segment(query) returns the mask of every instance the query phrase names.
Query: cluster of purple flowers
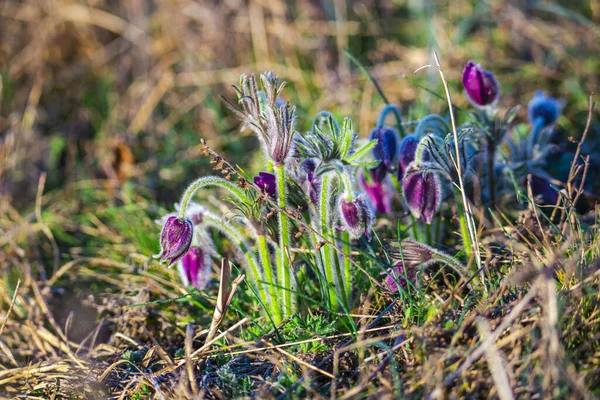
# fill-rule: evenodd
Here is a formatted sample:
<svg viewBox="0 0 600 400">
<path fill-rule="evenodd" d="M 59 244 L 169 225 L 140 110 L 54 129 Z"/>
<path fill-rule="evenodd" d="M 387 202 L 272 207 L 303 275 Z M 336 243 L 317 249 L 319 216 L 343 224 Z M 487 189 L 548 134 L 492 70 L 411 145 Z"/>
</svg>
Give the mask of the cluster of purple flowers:
<svg viewBox="0 0 600 400">
<path fill-rule="evenodd" d="M 265 280 L 272 285 L 275 278 L 269 259 L 271 254 L 278 254 L 278 278 L 282 287 L 290 286 L 294 280 L 286 246 L 290 245 L 290 231 L 297 225 L 280 213 L 278 227 L 267 229 L 270 211 L 276 204 L 279 209 L 294 208 L 308 211 L 297 215 L 297 220 L 313 229 L 310 240 L 314 246 L 325 244 L 316 258 L 334 295 L 349 302 L 352 276 L 347 262 L 332 250 L 338 244 L 348 249 L 346 240 L 369 239 L 375 214 L 389 215 L 394 213 L 393 195 L 398 187 L 405 207 L 415 219 L 431 225 L 440 211 L 445 194 L 454 192 L 446 189 L 454 185 L 459 173 L 475 187 L 487 185 L 492 201 L 505 183 L 502 179 L 508 170 L 522 180 L 527 175 L 533 192 L 549 203 L 556 202 L 558 197 L 541 165 L 546 154 L 542 147 L 561 113 L 562 103 L 540 92 L 535 94 L 528 107 L 531 132 L 525 144 L 511 136 L 513 111 L 499 123 L 497 108 L 501 88 L 494 75 L 470 60 L 465 66 L 462 79 L 467 99 L 475 107 L 477 124 L 468 121 L 458 128 L 460 134 L 453 137 L 443 116 L 429 115 L 419 121 L 413 132 L 407 132 L 398 108 L 389 104 L 384 108 L 377 124 L 362 147 L 350 120 L 346 118 L 341 125 L 329 112 L 321 112 L 314 119 L 312 129 L 306 133 L 296 132 L 294 109 L 278 97 L 284 84 L 272 74 L 261 75 L 264 91 L 259 91 L 255 78 L 242 77 L 237 104 L 226 100 L 227 104 L 260 138 L 266 161 L 265 170 L 253 178 L 254 188 L 266 199 L 256 211 L 255 196 L 216 177 L 199 178 L 184 195 L 179 216 L 170 216 L 164 222 L 160 239 L 161 261 L 172 265 L 178 261 L 183 282 L 199 289 L 205 286 L 211 253 L 194 241 L 194 226 L 201 221 L 192 221 L 184 211 L 195 190 L 208 185 L 221 186 L 231 192 L 257 246 L 260 262 L 256 260 L 240 228 L 231 227 L 224 231 L 247 257 L 247 265 L 254 269 L 254 280 L 265 300 L 279 295 L 271 290 L 264 290 L 258 282 Z M 399 259 L 388 272 L 386 280 L 392 292 L 404 285 L 414 267 Z M 413 265 L 421 260 L 409 252 L 430 250 L 410 242 L 406 249 Z M 488 179 L 483 182 L 476 166 L 487 157 L 489 164 Z M 508 162 L 501 162 L 495 152 L 504 146 L 509 149 Z M 394 114 L 397 123 L 395 127 L 385 125 L 388 114 Z M 285 311 L 293 310 L 295 300 L 285 297 Z M 487 154 L 476 146 L 488 137 Z M 269 241 L 265 236 L 274 229 L 276 234 Z M 477 199 L 474 190 L 469 196 L 475 203 Z M 404 275 L 399 282 L 398 273 Z"/>
</svg>

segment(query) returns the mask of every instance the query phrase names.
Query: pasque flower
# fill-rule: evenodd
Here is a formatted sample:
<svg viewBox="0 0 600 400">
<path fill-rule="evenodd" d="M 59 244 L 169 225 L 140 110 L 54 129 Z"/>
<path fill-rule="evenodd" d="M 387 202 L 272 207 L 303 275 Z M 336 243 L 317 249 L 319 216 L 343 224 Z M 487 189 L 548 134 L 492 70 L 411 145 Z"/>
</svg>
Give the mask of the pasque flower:
<svg viewBox="0 0 600 400">
<path fill-rule="evenodd" d="M 408 168 L 406 172 L 402 183 L 403 193 L 409 208 L 415 218 L 421 218 L 428 224 L 430 224 L 441 203 L 442 192 L 440 179 L 436 173 L 427 170 L 427 165 L 415 165 L 413 162 Z"/>
<path fill-rule="evenodd" d="M 387 214 L 391 213 L 391 200 L 392 194 L 387 180 L 384 180 L 379 181 L 373 176 L 377 174 L 373 170 L 369 172 L 371 180 L 366 178 L 365 174 L 360 174 L 360 183 L 363 190 L 376 212 L 382 214 Z"/>
<path fill-rule="evenodd" d="M 272 198 L 274 198 L 276 193 L 276 179 L 275 175 L 270 173 L 264 172 L 260 172 L 258 176 L 254 177 L 254 184 L 260 188 L 262 192 Z"/>
<path fill-rule="evenodd" d="M 552 186 L 550 181 L 546 178 L 535 174 L 531 174 L 529 182 L 532 191 L 535 196 L 538 196 L 543 204 L 551 205 L 555 205 L 557 203 L 559 195 L 558 191 Z"/>
<path fill-rule="evenodd" d="M 465 66 L 463 71 L 462 82 L 465 88 L 465 92 L 468 99 L 475 107 L 484 107 L 496 102 L 499 96 L 499 86 L 494 74 L 482 68 L 479 64 L 475 64 L 473 61 L 469 61 Z"/>
<path fill-rule="evenodd" d="M 368 240 L 372 223 L 372 213 L 367 202 L 362 195 L 360 195 L 352 200 L 341 199 L 339 203 L 340 217 L 342 224 L 341 230 L 349 232 L 351 238 L 356 239 L 365 234 Z"/>
<path fill-rule="evenodd" d="M 539 124 L 541 129 L 554 124 L 557 120 L 560 114 L 562 106 L 561 101 L 555 98 L 549 97 L 542 91 L 537 91 L 529 102 L 528 109 L 529 120 L 531 124 L 535 126 Z"/>
<path fill-rule="evenodd" d="M 200 247 L 193 246 L 189 250 L 178 262 L 178 269 L 183 283 L 186 287 L 190 285 L 199 290 L 203 290 L 207 285 L 210 279 L 210 257 L 207 252 L 203 251 Z"/>
<path fill-rule="evenodd" d="M 177 261 L 184 256 L 189 249 L 193 238 L 193 224 L 191 220 L 187 218 L 183 219 L 178 218 L 177 216 L 171 215 L 167 219 L 162 229 L 160 237 L 161 251 L 158 255 L 154 256 L 157 258 L 160 257 L 160 262 L 168 262 L 169 266 Z"/>
<path fill-rule="evenodd" d="M 377 144 L 373 147 L 372 152 L 375 159 L 380 160 L 380 164 L 374 168 L 375 173 L 374 175 L 377 180 L 382 180 L 387 172 L 392 172 L 394 169 L 394 165 L 397 154 L 397 135 L 395 130 L 389 127 L 375 128 L 371 133 L 369 139 L 372 140 L 377 140 Z"/>
</svg>

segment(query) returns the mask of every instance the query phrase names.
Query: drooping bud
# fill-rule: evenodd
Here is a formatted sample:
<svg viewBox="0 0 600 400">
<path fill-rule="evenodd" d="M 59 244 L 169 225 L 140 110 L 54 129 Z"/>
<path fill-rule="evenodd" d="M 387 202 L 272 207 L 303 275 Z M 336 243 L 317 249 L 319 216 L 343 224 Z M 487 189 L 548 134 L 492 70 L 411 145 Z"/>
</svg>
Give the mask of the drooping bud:
<svg viewBox="0 0 600 400">
<path fill-rule="evenodd" d="M 274 198 L 276 194 L 276 179 L 275 175 L 270 173 L 264 172 L 260 172 L 258 176 L 254 177 L 254 184 L 260 188 L 262 192 L 272 198 Z"/>
<path fill-rule="evenodd" d="M 172 215 L 167 218 L 160 235 L 161 253 L 155 256 L 156 258 L 160 257 L 160 262 L 168 262 L 169 266 L 177 261 L 184 256 L 189 249 L 193 238 L 193 224 L 191 220 L 187 218 L 183 219 L 178 218 L 177 216 Z"/>
<path fill-rule="evenodd" d="M 419 140 L 415 135 L 407 135 L 402 141 L 400 145 L 399 153 L 398 176 L 399 181 L 402 181 L 407 168 L 414 161 Z"/>
<path fill-rule="evenodd" d="M 493 73 L 483 69 L 479 64 L 475 64 L 473 61 L 469 61 L 465 66 L 462 78 L 462 82 L 465 88 L 465 92 L 468 99 L 475 107 L 484 107 L 496 102 L 499 96 L 499 85 Z"/>
<path fill-rule="evenodd" d="M 353 200 L 349 201 L 341 199 L 339 203 L 340 217 L 342 224 L 341 229 L 349 232 L 351 238 L 356 239 L 365 234 L 368 240 L 370 240 L 370 231 L 372 223 L 372 213 L 367 203 L 362 195 L 360 195 Z"/>
<path fill-rule="evenodd" d="M 382 180 L 387 172 L 391 172 L 394 170 L 394 166 L 397 155 L 397 135 L 395 130 L 389 127 L 380 127 L 382 128 L 377 128 L 372 131 L 369 138 L 371 140 L 377 140 L 377 144 L 372 149 L 373 156 L 376 160 L 380 160 L 380 164 L 375 168 L 376 172 L 375 176 L 378 180 Z"/>
<path fill-rule="evenodd" d="M 400 242 L 394 241 L 386 245 L 386 250 L 394 264 L 393 268 L 388 269 L 385 281 L 387 286 L 391 292 L 398 292 L 398 284 L 402 287 L 407 288 L 407 281 L 413 281 L 420 269 L 428 267 L 436 263 L 446 264 L 460 275 L 465 276 L 466 267 L 452 257 L 422 243 L 417 242 L 411 239 L 406 239 Z"/>
<path fill-rule="evenodd" d="M 417 166 L 413 163 L 408 168 L 405 174 L 402 184 L 404 196 L 411 212 L 415 218 L 421 218 L 428 224 L 430 224 L 441 203 L 442 191 L 440 179 L 437 174 L 431 171 L 427 171 L 425 165 Z"/>
<path fill-rule="evenodd" d="M 183 283 L 186 287 L 190 285 L 199 290 L 203 290 L 207 285 L 210 279 L 210 256 L 199 247 L 194 246 L 190 248 L 188 252 L 178 261 L 178 270 Z"/>
<path fill-rule="evenodd" d="M 558 191 L 552 186 L 550 181 L 544 177 L 535 174 L 531 174 L 529 182 L 533 194 L 541 200 L 542 204 L 551 205 L 556 205 L 559 197 Z"/>
<path fill-rule="evenodd" d="M 529 102 L 528 109 L 528 114 L 530 123 L 535 126 L 535 125 L 540 124 L 540 128 L 544 128 L 552 125 L 557 121 L 562 109 L 562 103 L 558 99 L 546 96 L 546 94 L 542 91 L 537 91 Z"/>
<path fill-rule="evenodd" d="M 360 183 L 363 190 L 376 212 L 382 214 L 387 214 L 391 213 L 391 200 L 392 194 L 387 180 L 378 181 L 374 178 L 374 174 L 371 170 L 371 178 L 369 181 L 364 174 L 360 174 Z"/>
</svg>

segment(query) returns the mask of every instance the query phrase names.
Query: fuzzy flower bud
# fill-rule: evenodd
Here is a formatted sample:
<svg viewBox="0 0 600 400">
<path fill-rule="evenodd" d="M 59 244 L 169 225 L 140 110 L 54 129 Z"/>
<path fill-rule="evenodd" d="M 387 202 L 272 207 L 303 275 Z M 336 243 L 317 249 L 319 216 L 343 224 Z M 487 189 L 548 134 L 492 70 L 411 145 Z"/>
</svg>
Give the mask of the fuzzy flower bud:
<svg viewBox="0 0 600 400">
<path fill-rule="evenodd" d="M 360 183 L 363 190 L 376 212 L 382 214 L 387 214 L 391 213 L 391 196 L 392 196 L 388 182 L 385 180 L 379 181 L 374 178 L 375 172 L 370 172 L 371 176 L 370 182 L 364 174 L 360 174 Z"/>
<path fill-rule="evenodd" d="M 549 97 L 542 91 L 537 91 L 529 103 L 528 108 L 529 121 L 533 125 L 541 124 L 540 128 L 544 128 L 554 124 L 558 120 L 562 107 L 561 101 L 555 98 Z"/>
<path fill-rule="evenodd" d="M 368 240 L 370 240 L 369 234 L 372 223 L 372 214 L 369 206 L 362 195 L 350 201 L 343 199 L 341 199 L 339 203 L 340 217 L 342 224 L 341 230 L 349 232 L 351 238 L 356 239 L 362 236 L 363 232 L 365 234 Z"/>
<path fill-rule="evenodd" d="M 408 135 L 401 141 L 399 152 L 398 178 L 401 182 L 404 177 L 404 175 L 410 163 L 414 161 L 419 140 L 415 135 Z"/>
<path fill-rule="evenodd" d="M 177 261 L 184 256 L 189 249 L 193 238 L 193 223 L 189 218 L 180 219 L 176 216 L 172 215 L 167 218 L 160 235 L 161 253 L 154 257 L 160 257 L 160 262 L 168 262 L 169 266 Z"/>
<path fill-rule="evenodd" d="M 554 205 L 558 202 L 559 195 L 558 191 L 552 186 L 550 181 L 544 177 L 538 175 L 532 174 L 529 181 L 533 194 L 539 198 L 543 204 L 550 205 Z"/>
<path fill-rule="evenodd" d="M 374 158 L 381 161 L 378 167 L 374 168 L 377 170 L 376 176 L 378 180 L 382 180 L 387 172 L 393 171 L 395 161 L 397 154 L 397 135 L 394 129 L 387 127 L 380 127 L 382 128 L 377 128 L 372 131 L 369 138 L 371 140 L 377 140 L 377 144 L 373 147 L 372 152 Z"/>
<path fill-rule="evenodd" d="M 260 188 L 262 192 L 272 198 L 274 198 L 276 193 L 276 178 L 274 174 L 264 172 L 260 172 L 258 176 L 254 177 L 254 184 Z"/>
<path fill-rule="evenodd" d="M 493 73 L 483 69 L 479 64 L 475 64 L 473 61 L 469 61 L 465 66 L 462 78 L 462 82 L 465 88 L 465 92 L 468 99 L 475 107 L 484 107 L 496 102 L 499 96 L 499 85 Z"/>
<path fill-rule="evenodd" d="M 415 218 L 421 218 L 428 224 L 430 224 L 441 203 L 442 191 L 440 179 L 437 174 L 429 171 L 423 170 L 423 166 L 417 166 L 413 163 L 407 170 L 404 178 L 402 184 L 404 196 L 411 212 Z"/>
<path fill-rule="evenodd" d="M 203 290 L 207 285 L 210 279 L 210 256 L 199 247 L 190 247 L 188 252 L 178 261 L 178 270 L 183 283 L 186 287 L 190 285 L 199 290 Z"/>
</svg>

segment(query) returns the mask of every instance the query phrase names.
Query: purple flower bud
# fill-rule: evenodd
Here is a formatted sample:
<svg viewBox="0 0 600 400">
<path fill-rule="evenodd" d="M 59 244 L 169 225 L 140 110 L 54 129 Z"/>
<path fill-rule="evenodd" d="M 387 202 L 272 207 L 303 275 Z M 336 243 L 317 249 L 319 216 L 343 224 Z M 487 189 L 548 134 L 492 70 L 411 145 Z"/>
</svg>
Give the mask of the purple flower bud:
<svg viewBox="0 0 600 400">
<path fill-rule="evenodd" d="M 302 174 L 303 176 L 301 179 L 301 184 L 305 185 L 308 189 L 308 194 L 310 199 L 312 203 L 316 205 L 318 201 L 318 192 L 320 185 L 320 181 L 318 177 L 315 173 L 316 167 L 315 161 L 311 159 L 307 159 L 301 163 L 301 169 L 306 175 Z"/>
<path fill-rule="evenodd" d="M 262 192 L 272 198 L 274 198 L 276 194 L 276 178 L 274 174 L 264 172 L 260 172 L 258 176 L 254 177 L 254 184 L 260 188 Z"/>
<path fill-rule="evenodd" d="M 170 266 L 184 256 L 190 247 L 193 235 L 193 224 L 191 220 L 187 218 L 183 219 L 179 219 L 177 216 L 171 215 L 167 219 L 162 229 L 160 237 L 161 253 L 155 257 L 161 257 L 159 262 L 168 262 Z"/>
<path fill-rule="evenodd" d="M 407 281 L 405 277 L 405 270 L 403 266 L 402 262 L 397 262 L 394 267 L 387 270 L 385 280 L 386 285 L 390 292 L 395 293 L 399 291 L 398 284 L 405 289 L 407 286 Z"/>
<path fill-rule="evenodd" d="M 540 128 L 544 128 L 553 124 L 558 120 L 562 107 L 562 103 L 558 99 L 546 96 L 546 94 L 542 91 L 537 91 L 529 103 L 528 108 L 529 121 L 532 125 L 541 124 Z"/>
<path fill-rule="evenodd" d="M 529 182 L 534 195 L 540 198 L 542 203 L 548 205 L 554 205 L 557 203 L 559 195 L 557 190 L 552 186 L 550 181 L 544 177 L 532 174 Z"/>
<path fill-rule="evenodd" d="M 475 107 L 483 107 L 495 103 L 499 96 L 499 85 L 494 75 L 490 72 L 483 69 L 479 64 L 475 64 L 473 61 L 469 61 L 465 66 L 463 73 L 462 82 L 465 88 L 465 92 L 468 99 Z"/>
<path fill-rule="evenodd" d="M 401 182 L 404 177 L 404 174 L 410 163 L 414 161 L 419 140 L 415 135 L 407 135 L 402 141 L 400 145 L 399 156 L 398 174 L 398 178 Z"/>
<path fill-rule="evenodd" d="M 341 199 L 339 205 L 340 213 L 342 224 L 341 229 L 349 232 L 351 238 L 356 239 L 362 236 L 363 232 L 365 234 L 368 240 L 370 240 L 369 236 L 372 223 L 372 214 L 369 206 L 362 195 L 360 195 L 352 201 Z"/>
<path fill-rule="evenodd" d="M 391 213 L 391 193 L 388 182 L 385 180 L 379 181 L 373 177 L 374 173 L 371 171 L 371 182 L 368 181 L 364 174 L 360 174 L 360 183 L 366 195 L 376 212 L 382 214 L 387 214 Z"/>
<path fill-rule="evenodd" d="M 387 270 L 385 280 L 387 286 L 391 292 L 398 292 L 398 283 L 402 288 L 407 288 L 407 278 L 410 282 L 415 279 L 419 266 L 429 262 L 433 259 L 434 254 L 429 247 L 410 239 L 403 240 L 400 246 L 396 246 L 388 247 L 388 253 L 395 262 L 394 267 Z"/>
<path fill-rule="evenodd" d="M 408 168 L 402 183 L 403 190 L 406 201 L 411 212 L 415 218 L 422 218 L 427 224 L 431 223 L 434 215 L 440 206 L 442 194 L 441 183 L 438 175 L 430 171 L 422 170 L 423 166 L 417 166 L 413 163 Z"/>
<path fill-rule="evenodd" d="M 397 135 L 394 129 L 387 127 L 380 128 L 377 128 L 372 131 L 370 135 L 370 140 L 377 140 L 377 144 L 373 147 L 372 151 L 374 158 L 381 161 L 381 162 L 377 168 L 381 168 L 383 174 L 382 179 L 386 172 L 390 172 L 394 170 L 394 165 L 397 154 Z"/>
<path fill-rule="evenodd" d="M 187 253 L 178 261 L 178 269 L 183 283 L 186 287 L 190 285 L 199 290 L 203 290 L 207 285 L 210 279 L 210 256 L 199 247 L 191 247 Z"/>
</svg>

